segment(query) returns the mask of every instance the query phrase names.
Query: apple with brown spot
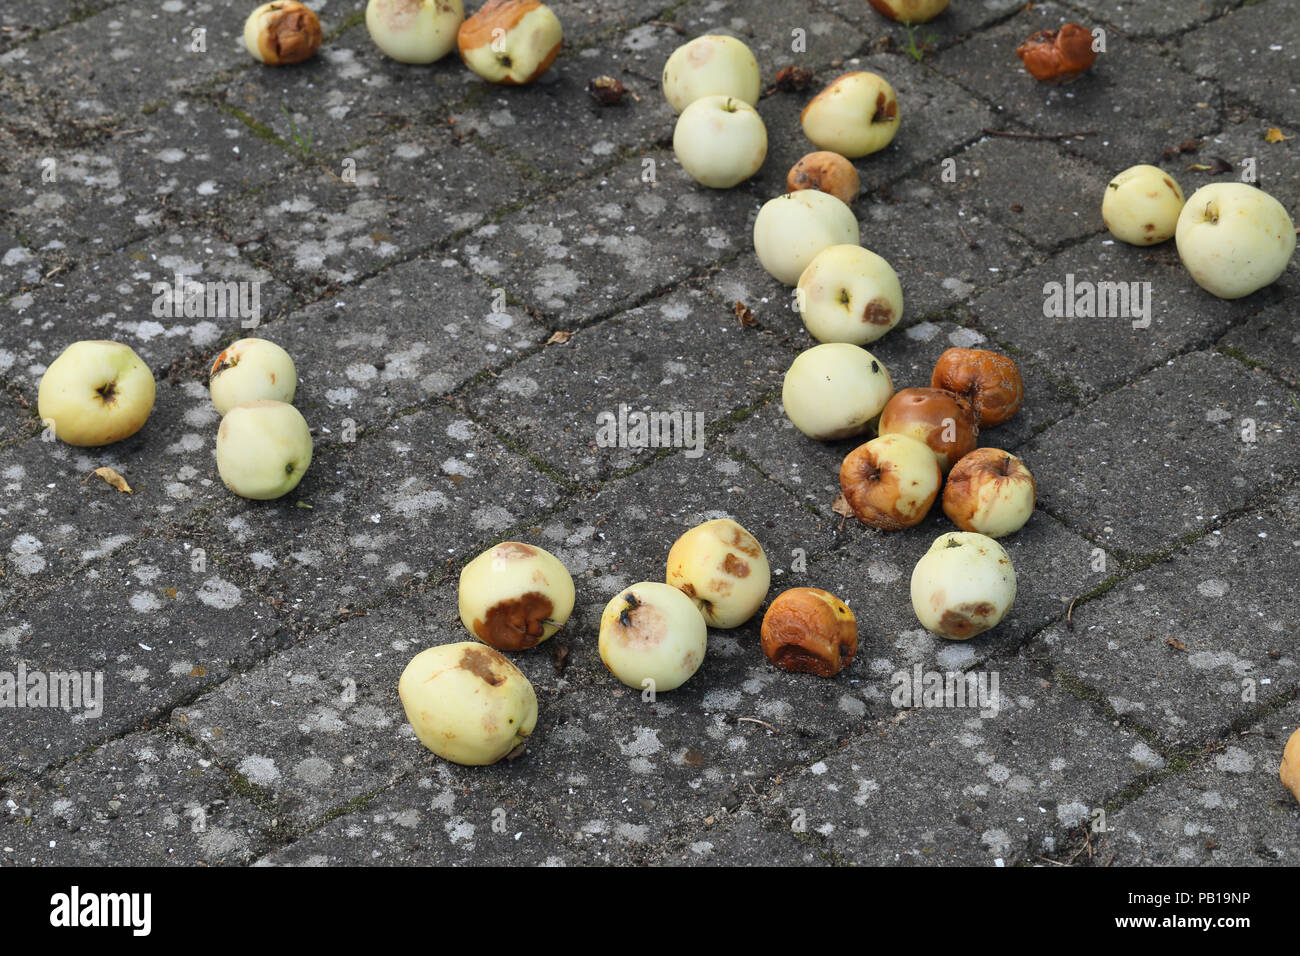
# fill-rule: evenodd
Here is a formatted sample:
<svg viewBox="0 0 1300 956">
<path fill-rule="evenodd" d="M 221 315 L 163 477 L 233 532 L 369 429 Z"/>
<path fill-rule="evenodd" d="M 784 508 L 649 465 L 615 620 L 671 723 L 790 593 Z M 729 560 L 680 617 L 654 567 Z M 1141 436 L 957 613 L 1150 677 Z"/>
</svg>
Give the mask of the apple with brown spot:
<svg viewBox="0 0 1300 956">
<path fill-rule="evenodd" d="M 845 498 L 857 517 L 866 524 L 884 530 L 896 530 L 917 525 L 923 520 L 939 493 L 942 477 L 935 455 L 927 444 L 905 435 L 891 434 L 878 437 L 853 450 L 843 461 L 840 472 L 841 487 Z"/>
<path fill-rule="evenodd" d="M 506 541 L 479 555 L 464 567 L 459 577 L 458 598 L 460 618 L 465 627 L 481 641 L 500 650 L 516 651 L 532 647 L 550 638 L 565 625 L 574 607 L 575 589 L 571 576 L 560 560 L 544 549 L 520 542 Z"/>
<path fill-rule="evenodd" d="M 906 388 L 896 393 L 881 412 L 878 429 L 879 435 L 896 434 L 906 435 L 924 443 L 931 449 L 942 472 L 946 474 L 958 460 L 976 448 L 979 430 L 971 404 L 963 398 L 945 390 L 933 388 Z"/>
<path fill-rule="evenodd" d="M 1005 537 L 1023 527 L 1033 512 L 1036 498 L 1036 485 L 1031 472 L 1020 458 L 996 448 L 979 448 L 962 457 L 951 471 L 943 492 L 942 505 L 945 514 L 963 531 L 977 532 L 993 538 Z"/>
</svg>

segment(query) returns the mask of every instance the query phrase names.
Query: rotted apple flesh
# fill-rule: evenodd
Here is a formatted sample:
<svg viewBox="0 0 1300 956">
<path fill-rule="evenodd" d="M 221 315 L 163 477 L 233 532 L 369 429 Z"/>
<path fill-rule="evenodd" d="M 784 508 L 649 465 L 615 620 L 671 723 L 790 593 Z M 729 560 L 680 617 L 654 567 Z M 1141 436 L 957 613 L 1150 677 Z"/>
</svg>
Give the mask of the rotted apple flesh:
<svg viewBox="0 0 1300 956">
<path fill-rule="evenodd" d="M 860 176 L 855 166 L 846 158 L 830 151 L 815 151 L 802 156 L 789 171 L 786 182 L 787 191 L 792 193 L 808 189 L 816 190 L 830 194 L 850 206 L 858 197 L 860 190 Z"/>
<path fill-rule="evenodd" d="M 1022 528 L 1033 513 L 1036 497 L 1036 485 L 1030 469 L 1017 457 L 997 448 L 978 448 L 961 458 L 952 469 L 943 490 L 942 506 L 945 513 L 961 530 L 976 532 L 995 538 L 1004 537 Z"/>
<path fill-rule="evenodd" d="M 570 618 L 575 602 L 575 588 L 571 575 L 559 559 L 545 549 L 519 542 L 508 541 L 497 545 L 479 555 L 463 568 L 459 578 L 458 599 L 460 618 L 465 627 L 481 641 L 499 650 L 516 651 L 532 647 L 556 634 Z"/>
<path fill-rule="evenodd" d="M 939 536 L 914 568 L 910 585 L 913 608 L 921 624 L 932 633 L 954 640 L 966 640 L 994 627 L 1004 619 L 1015 600 L 1017 580 L 1010 557 L 996 541 L 982 534 L 966 532 L 952 532 Z"/>
<path fill-rule="evenodd" d="M 476 13 L 461 24 L 457 40 L 462 61 L 477 75 L 490 82 L 509 85 L 524 85 L 536 81 L 552 66 L 563 44 L 563 30 L 560 20 L 549 7 L 535 0 L 489 0 Z"/>
<path fill-rule="evenodd" d="M 928 445 L 912 437 L 901 434 L 885 434 L 866 442 L 848 454 L 840 466 L 840 482 L 844 497 L 854 514 L 865 524 L 888 532 L 914 526 L 924 519 L 939 493 L 943 478 L 936 457 Z"/>
<path fill-rule="evenodd" d="M 425 649 L 411 660 L 400 677 L 398 691 L 408 720 L 420 742 L 439 757 L 461 765 L 478 766 L 495 763 L 526 742 L 536 727 L 538 708 L 535 692 L 527 677 L 499 652 L 480 643 L 468 641 Z"/>
<path fill-rule="evenodd" d="M 680 590 L 695 602 L 710 627 L 733 628 L 742 625 L 756 613 L 767 595 L 771 578 L 768 560 L 759 542 L 737 522 L 728 518 L 710 520 L 685 532 L 671 547 L 667 561 L 666 582 Z"/>
<path fill-rule="evenodd" d="M 773 601 L 763 619 L 761 630 L 761 645 L 765 655 L 772 664 L 787 671 L 810 673 L 823 677 L 833 677 L 850 664 L 856 655 L 858 641 L 856 620 L 851 610 L 833 594 L 822 589 L 802 587 L 785 590 Z"/>
<path fill-rule="evenodd" d="M 44 371 L 38 389 L 38 414 L 47 428 L 52 427 L 55 438 L 75 446 L 92 447 L 115 443 L 133 435 L 143 427 L 154 405 L 156 387 L 153 375 L 139 355 L 123 343 L 101 340 L 86 340 L 70 344 Z"/>
<path fill-rule="evenodd" d="M 296 0 L 274 0 L 256 8 L 245 21 L 243 36 L 246 49 L 258 61 L 271 66 L 290 65 L 305 61 L 315 55 L 322 42 L 322 30 L 317 16 L 310 8 Z"/>
<path fill-rule="evenodd" d="M 693 676 L 702 664 L 707 646 L 707 625 L 694 601 L 677 588 L 665 583 L 641 582 L 621 591 L 607 604 L 601 619 L 598 642 L 601 659 L 616 678 L 629 687 L 658 692 L 674 690 Z"/>
<path fill-rule="evenodd" d="M 899 106 L 895 90 L 884 78 L 872 72 L 859 71 L 842 75 L 835 80 L 806 106 L 801 117 L 802 127 L 807 138 L 822 150 L 829 150 L 851 159 L 860 158 L 887 147 L 896 134 L 900 120 Z"/>
</svg>

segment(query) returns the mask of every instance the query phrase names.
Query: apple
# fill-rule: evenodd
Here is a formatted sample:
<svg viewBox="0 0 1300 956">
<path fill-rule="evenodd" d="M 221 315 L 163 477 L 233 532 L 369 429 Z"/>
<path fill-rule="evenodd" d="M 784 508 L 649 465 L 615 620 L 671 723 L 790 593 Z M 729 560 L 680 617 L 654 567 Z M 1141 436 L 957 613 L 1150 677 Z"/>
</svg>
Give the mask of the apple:
<svg viewBox="0 0 1300 956">
<path fill-rule="evenodd" d="M 429 648 L 414 656 L 399 678 L 398 691 L 406 716 L 420 742 L 438 756 L 461 765 L 478 766 L 493 764 L 526 742 L 536 726 L 538 711 L 536 694 L 528 678 L 499 652 L 472 640 Z"/>
<path fill-rule="evenodd" d="M 462 59 L 473 72 L 489 82 L 511 85 L 523 85 L 535 81 L 549 69 L 560 51 L 563 41 L 563 27 L 551 9 L 536 0 L 488 0 L 480 10 L 461 24 L 457 39 Z"/>
<path fill-rule="evenodd" d="M 894 269 L 879 255 L 854 243 L 828 247 L 816 255 L 799 278 L 797 300 L 805 327 L 820 342 L 865 345 L 878 339 L 897 325 L 903 315 L 903 297 L 900 283 Z"/>
<path fill-rule="evenodd" d="M 976 448 L 979 431 L 972 406 L 963 398 L 945 390 L 932 388 L 907 388 L 897 392 L 882 410 L 878 427 L 878 435 L 904 434 L 926 444 L 934 454 L 942 473 L 946 475 L 956 462 Z"/>
<path fill-rule="evenodd" d="M 705 96 L 694 101 L 683 110 L 676 123 L 673 139 L 674 153 L 685 171 L 698 182 L 710 188 L 728 189 L 751 177 L 759 170 L 766 156 L 768 142 L 765 124 L 754 107 L 732 96 Z"/>
<path fill-rule="evenodd" d="M 307 60 L 316 53 L 322 43 L 322 31 L 317 15 L 308 7 L 296 0 L 275 0 L 258 6 L 245 21 L 243 36 L 246 48 L 255 59 L 265 64 L 274 66 L 295 64 Z"/>
<path fill-rule="evenodd" d="M 1108 183 L 1101 207 L 1103 220 L 1114 238 L 1130 244 L 1144 246 L 1163 242 L 1174 236 L 1178 219 L 1185 201 L 1181 188 L 1169 174 L 1152 165 L 1137 165 L 1124 170 Z"/>
<path fill-rule="evenodd" d="M 857 346 L 843 343 L 827 343 L 805 350 L 795 358 L 784 378 L 782 400 L 787 417 L 806 436 L 823 442 L 864 434 L 894 393 L 889 371 L 869 352 Z"/>
<path fill-rule="evenodd" d="M 1091 31 L 1077 23 L 1066 23 L 1058 31 L 1042 30 L 1032 34 L 1016 48 L 1015 53 L 1019 56 L 1028 72 L 1040 81 L 1053 84 L 1069 83 L 1081 77 L 1095 62 L 1098 53 L 1093 48 L 1094 39 Z"/>
<path fill-rule="evenodd" d="M 1300 728 L 1290 736 L 1285 747 L 1279 771 L 1279 776 L 1281 781 L 1299 802 L 1300 800 Z"/>
<path fill-rule="evenodd" d="M 942 477 L 936 458 L 928 445 L 906 435 L 891 434 L 880 436 L 860 446 L 845 457 L 840 468 L 840 482 L 845 499 L 857 517 L 865 524 L 884 530 L 898 530 L 918 524 L 923 520 L 939 493 Z"/>
<path fill-rule="evenodd" d="M 764 654 L 773 665 L 789 671 L 810 673 L 823 677 L 833 677 L 852 662 L 857 651 L 858 641 L 856 620 L 851 610 L 833 594 L 819 588 L 801 587 L 785 590 L 773 601 L 764 617 L 761 628 L 761 644 Z"/>
<path fill-rule="evenodd" d="M 1244 183 L 1214 183 L 1198 189 L 1183 206 L 1175 231 L 1177 249 L 1182 262 L 1198 285 L 1219 298 L 1230 299 L 1241 298 L 1273 283 L 1285 271 L 1296 245 L 1296 233 L 1291 219 L 1282 204 L 1263 191 Z"/>
<path fill-rule="evenodd" d="M 369 0 L 365 12 L 365 23 L 371 39 L 385 55 L 400 62 L 412 64 L 426 64 L 439 60 L 457 46 L 457 35 L 464 18 L 463 0 Z"/>
<path fill-rule="evenodd" d="M 696 38 L 678 47 L 669 57 L 664 66 L 661 84 L 665 97 L 675 112 L 681 113 L 694 101 L 706 96 L 728 96 L 753 106 L 759 101 L 761 80 L 759 67 L 752 52 L 742 41 L 726 35 L 704 35 Z"/>
<path fill-rule="evenodd" d="M 975 412 L 976 422 L 981 428 L 992 427 L 1004 423 L 1016 414 L 1023 402 L 1024 388 L 1022 376 L 1016 362 L 1005 355 L 987 350 L 959 348 L 949 348 L 942 353 L 932 372 L 931 387 L 945 390 L 960 396 L 970 402 Z"/>
<path fill-rule="evenodd" d="M 757 611 L 766 597 L 770 584 L 770 566 L 760 543 L 733 519 L 708 520 L 681 535 L 670 549 L 667 561 L 666 582 L 680 590 L 695 602 L 708 625 L 719 628 L 735 628 L 749 620 Z"/>
<path fill-rule="evenodd" d="M 236 405 L 259 399 L 266 399 L 292 403 L 296 391 L 297 377 L 293 360 L 285 350 L 275 343 L 260 338 L 245 338 L 237 341 L 222 351 L 214 361 L 210 373 L 209 384 L 212 401 L 218 412 L 223 415 Z"/>
<path fill-rule="evenodd" d="M 483 642 L 499 650 L 515 651 L 531 647 L 550 638 L 567 622 L 575 604 L 575 587 L 570 574 L 558 558 L 541 548 L 508 540 L 477 556 L 462 569 L 459 579 L 458 596 L 460 618 L 465 627 Z"/>
<path fill-rule="evenodd" d="M 753 234 L 755 250 L 761 264 L 768 273 L 787 286 L 795 286 L 803 272 L 817 254 L 830 246 L 846 244 L 860 244 L 858 221 L 845 203 L 830 194 L 814 190 L 803 190 L 774 198 L 762 206 L 755 220 Z"/>
<path fill-rule="evenodd" d="M 939 536 L 914 567 L 910 584 L 913 608 L 921 624 L 932 633 L 954 640 L 966 640 L 995 626 L 1007 615 L 1016 595 L 1016 575 L 1010 559 L 1005 550 L 989 536 L 971 532 L 952 532 Z"/>
<path fill-rule="evenodd" d="M 787 190 L 791 193 L 809 189 L 821 191 L 832 195 L 851 206 L 860 193 L 860 177 L 856 168 L 848 159 L 836 153 L 828 151 L 815 151 L 802 156 L 788 172 L 786 182 Z"/>
<path fill-rule="evenodd" d="M 860 71 L 841 75 L 806 105 L 801 117 L 804 134 L 819 148 L 833 151 L 851 159 L 874 153 L 889 145 L 897 131 L 900 121 L 899 106 L 894 89 L 884 78 L 872 72 Z"/>
<path fill-rule="evenodd" d="M 960 529 L 997 538 L 1013 533 L 1026 523 L 1034 510 L 1037 489 L 1032 473 L 1018 457 L 996 448 L 979 448 L 962 457 L 952 469 L 943 491 L 942 506 L 945 513 Z"/>
<path fill-rule="evenodd" d="M 45 370 L 38 387 L 38 414 L 47 427 L 52 424 L 55 437 L 75 446 L 102 446 L 122 440 L 138 432 L 148 419 L 154 404 L 156 387 L 153 375 L 140 357 L 127 345 L 111 341 L 87 340 L 70 344 Z"/>
<path fill-rule="evenodd" d="M 893 20 L 906 24 L 924 23 L 934 19 L 949 6 L 949 0 L 870 0 L 871 5 L 880 13 Z"/>
<path fill-rule="evenodd" d="M 600 657 L 615 677 L 628 686 L 658 692 L 673 690 L 690 678 L 702 664 L 707 644 L 707 629 L 705 621 L 694 601 L 677 588 L 665 583 L 641 582 L 623 590 L 606 604 L 600 623 L 598 645 Z"/>
<path fill-rule="evenodd" d="M 226 486 L 241 497 L 257 500 L 268 500 L 282 497 L 297 486 L 311 461 L 313 445 L 309 427 L 299 411 L 287 403 L 271 400 L 255 400 L 231 408 L 220 421 L 216 446 L 216 456 L 219 474 Z"/>
</svg>

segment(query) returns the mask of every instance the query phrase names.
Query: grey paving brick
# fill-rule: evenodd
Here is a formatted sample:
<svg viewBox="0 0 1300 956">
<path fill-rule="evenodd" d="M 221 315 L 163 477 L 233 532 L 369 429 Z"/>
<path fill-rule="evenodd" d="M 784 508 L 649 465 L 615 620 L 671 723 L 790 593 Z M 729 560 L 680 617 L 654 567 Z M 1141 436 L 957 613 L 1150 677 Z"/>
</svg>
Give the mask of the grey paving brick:
<svg viewBox="0 0 1300 956">
<path fill-rule="evenodd" d="M 1293 530 L 1273 519 L 1251 515 L 1195 541 L 1173 557 L 1113 586 L 1103 597 L 1074 609 L 1072 632 L 1059 624 L 1044 634 L 1035 646 L 1057 666 L 1098 690 L 1114 711 L 1152 729 L 1169 743 L 1202 745 L 1257 708 L 1293 691 L 1300 682 L 1300 665 L 1288 635 L 1296 629 L 1294 602 L 1269 582 L 1294 578 L 1300 568 L 1300 545 Z"/>
<path fill-rule="evenodd" d="M 941 43 L 991 24 L 1024 6 L 1017 0 L 975 0 L 975 2 L 953 3 L 937 18 L 913 29 L 918 46 L 928 40 L 934 43 Z M 907 47 L 907 30 L 903 25 L 897 24 L 875 11 L 870 5 L 851 0 L 818 0 L 819 5 L 835 11 L 846 18 L 862 24 L 873 39 L 891 35 L 900 46 Z"/>
<path fill-rule="evenodd" d="M 1127 35 L 1165 37 L 1176 34 L 1221 15 L 1228 4 L 1200 3 L 1176 3 L 1156 4 L 1136 2 L 1132 0 L 1090 0 L 1077 6 L 1090 12 L 1094 16 L 1086 22 L 1091 27 L 1097 19 L 1111 24 Z"/>
<path fill-rule="evenodd" d="M 566 48 L 586 48 L 599 39 L 604 39 L 609 32 L 654 19 L 662 13 L 671 9 L 673 4 L 664 0 L 557 0 L 549 5 L 561 21 L 564 29 Z"/>
<path fill-rule="evenodd" d="M 1261 363 L 1294 387 L 1300 386 L 1300 333 L 1295 329 L 1293 312 L 1287 302 L 1281 302 L 1258 313 L 1245 322 L 1235 324 L 1219 342 L 1219 347 L 1238 352 L 1251 361 Z"/>
<path fill-rule="evenodd" d="M 1032 460 L 1042 505 L 1073 527 L 1109 548 L 1131 554 L 1152 553 L 1206 527 L 1215 517 L 1239 510 L 1259 496 L 1292 480 L 1297 457 L 1295 433 L 1300 414 L 1278 385 L 1227 357 L 1213 353 L 1195 353 L 1174 359 L 1132 383 L 1106 395 L 1082 412 L 1053 426 L 1022 447 L 1027 460 Z M 1242 441 L 1243 419 L 1255 420 L 1255 442 Z"/>
<path fill-rule="evenodd" d="M 1300 200 L 1300 136 L 1291 136 L 1293 130 L 1289 127 L 1282 131 L 1288 138 L 1280 142 L 1270 143 L 1264 138 L 1270 129 L 1281 128 L 1279 122 L 1266 118 L 1251 118 L 1234 123 L 1230 122 L 1220 131 L 1201 138 L 1199 151 L 1159 163 L 1175 174 L 1185 196 L 1189 197 L 1199 188 L 1210 183 L 1240 181 L 1247 174 L 1249 161 L 1253 159 L 1254 185 L 1280 201 L 1294 220 Z M 1233 164 L 1233 171 L 1215 174 L 1210 170 L 1198 170 L 1190 167 L 1212 164 L 1217 157 Z"/>
<path fill-rule="evenodd" d="M 735 865 L 738 860 L 748 861 L 748 865 L 775 866 L 827 865 L 827 855 L 819 852 L 800 840 L 785 823 L 766 820 L 759 814 L 743 808 L 734 813 L 717 815 L 713 822 L 684 837 L 654 860 L 657 865 L 710 867 Z"/>
<path fill-rule="evenodd" d="M 866 34 L 857 26 L 808 0 L 785 2 L 778 0 L 692 0 L 671 11 L 674 21 L 685 28 L 686 34 L 681 40 L 709 33 L 726 33 L 736 36 L 750 46 L 759 64 L 764 82 L 768 83 L 780 68 L 792 64 L 809 68 L 827 66 L 857 50 L 866 39 Z M 795 30 L 802 31 L 804 50 L 794 51 Z"/>
</svg>

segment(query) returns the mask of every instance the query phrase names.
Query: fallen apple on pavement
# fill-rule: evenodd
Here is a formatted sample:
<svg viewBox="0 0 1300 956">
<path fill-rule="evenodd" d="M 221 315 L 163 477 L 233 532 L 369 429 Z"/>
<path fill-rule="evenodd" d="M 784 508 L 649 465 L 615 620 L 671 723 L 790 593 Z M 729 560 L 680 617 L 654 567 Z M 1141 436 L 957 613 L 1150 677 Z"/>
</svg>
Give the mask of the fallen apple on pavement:
<svg viewBox="0 0 1300 956">
<path fill-rule="evenodd" d="M 860 158 L 885 148 L 893 140 L 900 123 L 899 105 L 894 88 L 882 77 L 867 70 L 843 74 L 835 80 L 806 106 L 800 119 L 806 137 L 821 149 L 833 151 L 851 159 Z"/>
<path fill-rule="evenodd" d="M 913 608 L 921 624 L 932 633 L 954 640 L 966 640 L 994 627 L 1004 619 L 1015 600 L 1017 580 L 1010 558 L 1002 547 L 989 536 L 969 532 L 952 532 L 939 536 L 914 567 L 910 584 Z"/>
<path fill-rule="evenodd" d="M 622 590 L 609 601 L 601 617 L 598 640 L 599 655 L 614 676 L 627 686 L 657 692 L 674 690 L 693 676 L 703 662 L 707 645 L 707 626 L 695 602 L 676 587 L 661 582 L 640 582 Z"/>
<path fill-rule="evenodd" d="M 427 64 L 437 61 L 457 47 L 458 31 L 464 19 L 463 0 L 369 0 L 365 12 L 365 23 L 371 39 L 385 55 L 400 62 L 412 64 Z"/>
<path fill-rule="evenodd" d="M 1175 236 L 1179 256 L 1195 282 L 1211 294 L 1224 299 L 1242 298 L 1275 282 L 1286 269 L 1296 246 L 1296 235 L 1293 222 L 1281 202 L 1256 187 L 1242 183 L 1214 183 L 1198 189 L 1186 202 L 1177 221 Z"/>
<path fill-rule="evenodd" d="M 762 266 L 772 276 L 787 286 L 795 286 L 805 269 L 822 250 L 837 245 L 860 245 L 858 221 L 847 205 L 830 194 L 814 190 L 803 190 L 774 198 L 763 205 L 754 221 L 753 234 L 755 251 Z"/>
<path fill-rule="evenodd" d="M 752 52 L 742 41 L 727 35 L 704 35 L 696 38 L 678 47 L 667 59 L 661 76 L 661 86 L 666 99 L 675 112 L 681 113 L 693 102 L 703 97 L 719 95 L 735 98 L 751 106 L 756 106 L 760 94 L 761 78 L 758 64 Z"/>
<path fill-rule="evenodd" d="M 311 462 L 313 445 L 309 427 L 297 409 L 287 403 L 270 400 L 257 400 L 232 407 L 220 421 L 216 446 L 216 460 L 223 483 L 236 494 L 253 500 L 269 500 L 282 497 L 298 485 Z"/>
<path fill-rule="evenodd" d="M 558 558 L 542 548 L 519 542 L 507 541 L 490 548 L 465 565 L 459 576 L 458 593 L 459 616 L 464 626 L 481 641 L 499 650 L 516 651 L 534 646 L 550 638 L 564 626 L 573 610 L 575 599 L 575 587 L 569 572 Z"/>
<path fill-rule="evenodd" d="M 695 602 L 708 625 L 719 628 L 735 628 L 746 622 L 758 611 L 768 592 L 771 576 L 768 560 L 759 542 L 737 522 L 727 517 L 705 522 L 684 533 L 671 547 L 667 560 L 666 583 L 679 589 Z"/>
<path fill-rule="evenodd" d="M 766 128 L 756 109 L 742 101 L 730 96 L 706 96 L 694 101 L 683 110 L 676 123 L 673 139 L 674 153 L 685 171 L 695 180 L 705 186 L 717 189 L 728 189 L 753 176 L 761 167 L 766 156 L 768 145 Z"/>
<path fill-rule="evenodd" d="M 857 346 L 843 343 L 826 343 L 803 351 L 792 363 L 783 380 L 782 401 L 786 415 L 802 433 L 815 440 L 829 441 L 861 435 L 867 432 L 893 394 L 893 384 L 888 369 L 869 352 Z"/>
<path fill-rule="evenodd" d="M 99 339 L 72 343 L 43 372 L 38 389 L 38 414 L 47 427 L 52 424 L 55 438 L 79 446 L 102 446 L 122 440 L 138 432 L 148 419 L 155 401 L 156 385 L 152 374 L 141 358 L 128 345 Z"/>
</svg>

